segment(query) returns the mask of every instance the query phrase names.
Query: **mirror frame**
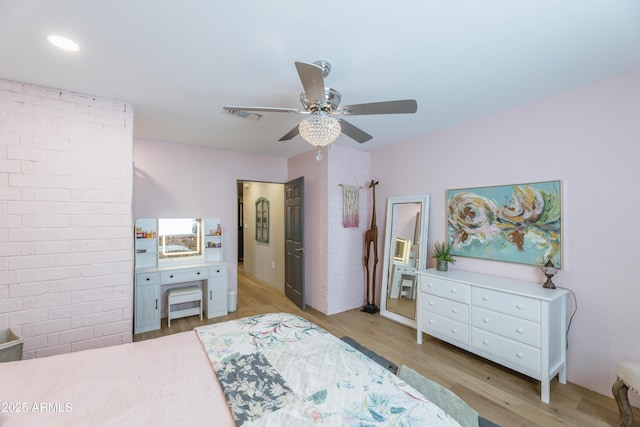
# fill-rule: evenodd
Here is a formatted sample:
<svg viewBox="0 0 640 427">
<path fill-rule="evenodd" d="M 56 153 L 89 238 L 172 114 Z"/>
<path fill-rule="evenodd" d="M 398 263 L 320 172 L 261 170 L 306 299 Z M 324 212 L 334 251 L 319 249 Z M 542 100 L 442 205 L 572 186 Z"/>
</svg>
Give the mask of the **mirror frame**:
<svg viewBox="0 0 640 427">
<path fill-rule="evenodd" d="M 381 286 L 380 315 L 405 325 L 416 328 L 416 312 L 413 320 L 390 311 L 386 308 L 387 292 L 390 276 L 390 266 L 392 265 L 395 253 L 395 245 L 391 246 L 392 222 L 393 208 L 395 204 L 412 203 L 422 203 L 419 220 L 420 224 L 420 230 L 418 246 L 418 255 L 416 271 L 426 269 L 427 255 L 429 211 L 430 203 L 430 194 L 420 195 L 393 197 L 389 197 L 387 201 L 386 223 L 385 232 L 383 267 L 381 282 Z"/>
</svg>

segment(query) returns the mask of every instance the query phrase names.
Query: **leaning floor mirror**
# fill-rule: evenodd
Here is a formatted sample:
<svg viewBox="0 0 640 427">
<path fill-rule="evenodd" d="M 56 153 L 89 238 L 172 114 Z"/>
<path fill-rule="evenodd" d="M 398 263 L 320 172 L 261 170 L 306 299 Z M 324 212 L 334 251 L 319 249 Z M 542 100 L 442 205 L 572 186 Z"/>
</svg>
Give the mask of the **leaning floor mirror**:
<svg viewBox="0 0 640 427">
<path fill-rule="evenodd" d="M 381 315 L 406 325 L 416 328 L 417 271 L 426 268 L 426 258 L 428 231 L 429 205 L 429 195 L 389 197 L 387 204 L 386 222 L 380 309 Z"/>
</svg>

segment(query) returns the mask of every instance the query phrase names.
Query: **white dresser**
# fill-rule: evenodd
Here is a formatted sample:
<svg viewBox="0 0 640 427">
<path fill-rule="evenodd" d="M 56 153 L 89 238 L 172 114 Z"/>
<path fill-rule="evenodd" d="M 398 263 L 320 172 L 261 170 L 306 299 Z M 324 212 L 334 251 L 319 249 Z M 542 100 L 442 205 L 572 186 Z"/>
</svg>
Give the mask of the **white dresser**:
<svg viewBox="0 0 640 427">
<path fill-rule="evenodd" d="M 417 303 L 417 340 L 421 345 L 423 332 L 533 378 L 541 381 L 541 401 L 550 402 L 550 380 L 558 374 L 560 383 L 566 383 L 566 299 L 568 292 L 563 289 L 545 289 L 539 284 L 456 270 L 445 272 L 430 269 L 419 271 L 419 289 Z"/>
</svg>

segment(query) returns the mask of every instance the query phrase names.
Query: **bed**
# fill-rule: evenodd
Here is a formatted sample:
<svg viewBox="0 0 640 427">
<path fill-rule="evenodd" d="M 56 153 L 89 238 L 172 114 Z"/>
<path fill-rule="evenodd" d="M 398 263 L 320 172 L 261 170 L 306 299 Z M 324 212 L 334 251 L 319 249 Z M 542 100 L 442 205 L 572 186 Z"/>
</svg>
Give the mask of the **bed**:
<svg viewBox="0 0 640 427">
<path fill-rule="evenodd" d="M 184 425 L 246 426 L 361 425 L 459 426 L 456 421 L 410 386 L 387 370 L 328 332 L 303 318 L 285 313 L 271 313 L 200 327 L 194 330 L 146 341 L 37 359 L 0 364 L 0 426 L 45 425 Z"/>
</svg>

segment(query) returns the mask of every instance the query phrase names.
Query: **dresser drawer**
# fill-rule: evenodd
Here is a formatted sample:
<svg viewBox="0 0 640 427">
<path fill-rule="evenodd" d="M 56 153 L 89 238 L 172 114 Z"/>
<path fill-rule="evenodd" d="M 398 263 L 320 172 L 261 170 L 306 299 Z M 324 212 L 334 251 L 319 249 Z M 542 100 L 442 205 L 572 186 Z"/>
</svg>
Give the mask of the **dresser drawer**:
<svg viewBox="0 0 640 427">
<path fill-rule="evenodd" d="M 483 352 L 491 354 L 514 364 L 524 367 L 537 373 L 541 373 L 541 352 L 539 348 L 533 347 L 526 344 L 485 331 L 474 327 L 472 330 L 472 347 Z"/>
<path fill-rule="evenodd" d="M 541 305 L 540 300 L 519 295 L 491 290 L 486 288 L 474 287 L 472 294 L 472 305 L 486 308 L 504 313 L 539 322 L 541 318 Z"/>
<path fill-rule="evenodd" d="M 467 324 L 464 324 L 454 320 L 423 310 L 421 313 L 421 330 L 427 333 L 432 332 L 436 334 L 436 336 L 444 336 L 457 341 L 465 345 L 469 345 L 469 328 Z"/>
<path fill-rule="evenodd" d="M 209 268 L 209 272 L 210 276 L 223 276 L 227 274 L 227 270 L 226 265 L 221 265 L 219 266 L 211 267 Z"/>
<path fill-rule="evenodd" d="M 189 268 L 187 269 L 179 269 L 161 272 L 160 280 L 162 284 L 184 282 L 190 281 L 201 280 L 205 279 L 208 277 L 206 268 Z"/>
<path fill-rule="evenodd" d="M 422 309 L 429 312 L 433 313 L 467 324 L 469 323 L 469 306 L 466 304 L 448 299 L 429 294 L 424 294 L 422 298 Z"/>
<path fill-rule="evenodd" d="M 464 284 L 454 281 L 445 280 L 428 276 L 421 276 L 420 279 L 421 287 L 421 291 L 427 293 L 459 301 L 467 304 L 470 301 L 471 289 L 469 285 Z"/>
<path fill-rule="evenodd" d="M 541 347 L 541 328 L 539 323 L 488 310 L 474 306 L 472 309 L 472 326 L 496 333 L 531 345 L 537 347 Z"/>
<path fill-rule="evenodd" d="M 158 273 L 154 272 L 152 273 L 145 273 L 137 274 L 136 277 L 136 286 L 146 285 L 147 284 L 157 284 L 158 282 Z"/>
</svg>

